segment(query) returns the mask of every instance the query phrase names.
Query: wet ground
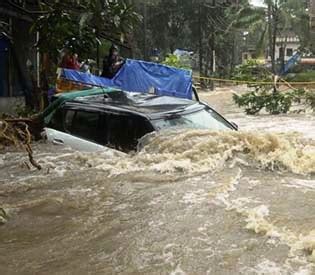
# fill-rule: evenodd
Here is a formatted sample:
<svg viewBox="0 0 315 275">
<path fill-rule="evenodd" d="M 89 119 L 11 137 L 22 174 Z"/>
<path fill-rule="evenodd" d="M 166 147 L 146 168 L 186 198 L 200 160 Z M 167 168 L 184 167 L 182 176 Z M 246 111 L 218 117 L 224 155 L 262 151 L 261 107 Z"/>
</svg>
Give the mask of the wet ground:
<svg viewBox="0 0 315 275">
<path fill-rule="evenodd" d="M 231 89 L 219 89 L 215 92 L 202 95 L 209 103 L 239 125 L 241 132 L 214 132 L 195 130 L 164 133 L 148 138 L 145 147 L 137 155 L 111 157 L 105 153 L 96 154 L 75 152 L 70 149 L 44 144 L 35 144 L 35 157 L 44 168 L 40 171 L 30 171 L 23 162 L 27 160 L 25 154 L 16 151 L 0 155 L 0 205 L 4 210 L 0 215 L 0 274 L 301 274 L 315 274 L 315 211 L 315 116 L 309 112 L 277 116 L 262 115 L 253 117 L 245 116 L 231 101 Z"/>
</svg>

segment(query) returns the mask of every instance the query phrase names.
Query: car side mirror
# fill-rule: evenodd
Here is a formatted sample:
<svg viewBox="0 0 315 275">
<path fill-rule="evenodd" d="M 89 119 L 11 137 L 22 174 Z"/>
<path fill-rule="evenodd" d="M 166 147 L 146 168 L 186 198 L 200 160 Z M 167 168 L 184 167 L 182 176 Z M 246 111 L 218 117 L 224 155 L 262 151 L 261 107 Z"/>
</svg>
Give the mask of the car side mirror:
<svg viewBox="0 0 315 275">
<path fill-rule="evenodd" d="M 230 122 L 235 129 L 238 130 L 239 127 L 238 126 L 235 122 L 232 121 Z"/>
</svg>

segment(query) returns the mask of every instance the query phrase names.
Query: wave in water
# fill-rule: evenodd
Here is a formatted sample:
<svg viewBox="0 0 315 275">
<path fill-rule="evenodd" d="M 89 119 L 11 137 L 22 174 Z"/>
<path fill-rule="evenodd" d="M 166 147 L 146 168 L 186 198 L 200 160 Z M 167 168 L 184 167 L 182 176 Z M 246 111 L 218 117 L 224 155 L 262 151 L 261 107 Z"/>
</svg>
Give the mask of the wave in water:
<svg viewBox="0 0 315 275">
<path fill-rule="evenodd" d="M 86 166 L 100 169 L 108 171 L 113 175 L 127 172 L 146 171 L 161 173 L 195 173 L 214 172 L 225 167 L 228 161 L 232 165 L 239 163 L 256 168 L 261 168 L 273 170 L 285 170 L 299 174 L 311 174 L 315 172 L 315 145 L 313 141 L 302 138 L 296 134 L 278 134 L 246 132 L 215 132 L 203 130 L 182 130 L 178 131 L 151 134 L 142 139 L 142 150 L 133 156 L 120 157 L 109 158 L 100 154 L 96 154 L 76 153 L 74 158 Z"/>
</svg>

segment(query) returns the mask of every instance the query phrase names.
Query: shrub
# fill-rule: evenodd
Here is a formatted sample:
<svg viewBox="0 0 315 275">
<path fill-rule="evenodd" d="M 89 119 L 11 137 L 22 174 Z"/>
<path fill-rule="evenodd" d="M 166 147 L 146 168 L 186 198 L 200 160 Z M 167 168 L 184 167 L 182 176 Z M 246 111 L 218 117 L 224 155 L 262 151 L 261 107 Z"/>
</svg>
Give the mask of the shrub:
<svg viewBox="0 0 315 275">
<path fill-rule="evenodd" d="M 310 105 L 314 111 L 315 109 L 315 96 L 314 92 L 307 92 L 303 89 L 292 90 L 284 93 L 277 91 L 276 88 L 272 85 L 259 84 L 259 82 L 272 82 L 273 80 L 272 74 L 264 67 L 260 65 L 255 61 L 252 60 L 240 66 L 235 70 L 233 79 L 238 80 L 253 81 L 258 83 L 256 84 L 250 84 L 249 87 L 254 88 L 254 91 L 245 94 L 240 96 L 235 94 L 233 96 L 235 103 L 240 107 L 244 107 L 246 114 L 254 115 L 264 109 L 271 114 L 278 114 L 287 113 L 294 103 L 302 103 Z M 306 72 L 299 75 L 299 81 L 309 81 L 315 77 L 315 72 Z"/>
<path fill-rule="evenodd" d="M 169 54 L 166 58 L 162 63 L 162 64 L 178 68 L 185 69 L 190 69 L 189 67 L 182 63 L 180 59 L 177 55 Z"/>
<path fill-rule="evenodd" d="M 253 115 L 259 113 L 264 108 L 268 113 L 273 114 L 278 114 L 287 113 L 290 109 L 293 103 L 300 103 L 303 101 L 307 102 L 307 93 L 302 89 L 291 91 L 285 93 L 275 92 L 260 87 L 256 89 L 256 91 L 245 94 L 240 96 L 235 94 L 233 95 L 233 99 L 239 107 L 244 107 L 246 114 Z M 314 103 L 314 109 L 315 107 L 315 95 L 312 94 L 312 98 L 310 95 L 308 101 Z"/>
</svg>

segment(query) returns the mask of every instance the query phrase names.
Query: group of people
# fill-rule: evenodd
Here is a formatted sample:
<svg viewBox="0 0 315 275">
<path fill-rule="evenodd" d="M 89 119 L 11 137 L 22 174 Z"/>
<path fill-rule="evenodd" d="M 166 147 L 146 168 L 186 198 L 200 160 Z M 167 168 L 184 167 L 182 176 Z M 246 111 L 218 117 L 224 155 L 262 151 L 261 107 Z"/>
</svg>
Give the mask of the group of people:
<svg viewBox="0 0 315 275">
<path fill-rule="evenodd" d="M 78 57 L 78 54 L 74 53 L 74 54 L 69 53 L 71 52 L 65 51 L 63 54 L 60 64 L 60 67 L 63 68 L 75 70 L 79 70 L 80 71 L 89 73 L 90 71 L 90 67 L 89 60 L 83 61 L 84 62 L 80 63 Z"/>
<path fill-rule="evenodd" d="M 124 63 L 124 60 L 121 56 L 120 58 L 118 48 L 116 45 L 112 45 L 109 50 L 109 52 L 108 56 L 105 56 L 103 60 L 103 68 L 101 76 L 104 77 L 109 78 L 113 78 L 118 71 Z M 75 70 L 79 70 L 80 71 L 89 73 L 90 71 L 90 67 L 89 60 L 83 61 L 85 62 L 80 63 L 78 58 L 78 54 L 75 53 L 73 54 L 68 51 L 64 51 L 62 58 L 61 57 L 60 67 L 63 68 Z"/>
<path fill-rule="evenodd" d="M 78 59 L 78 54 L 74 53 L 74 54 L 69 53 L 71 52 L 65 51 L 63 54 L 62 59 L 60 65 L 60 67 L 68 69 L 79 70 L 80 70 L 81 66 L 81 64 Z"/>
</svg>

